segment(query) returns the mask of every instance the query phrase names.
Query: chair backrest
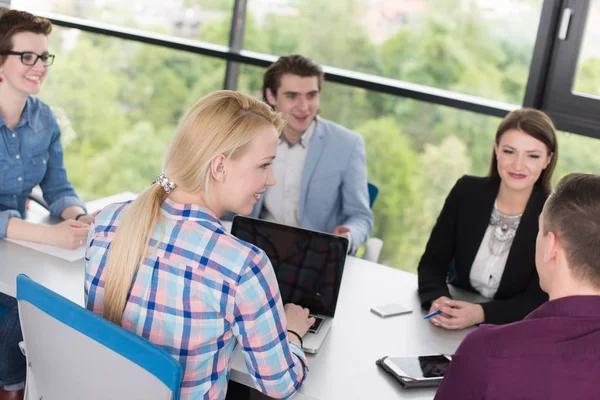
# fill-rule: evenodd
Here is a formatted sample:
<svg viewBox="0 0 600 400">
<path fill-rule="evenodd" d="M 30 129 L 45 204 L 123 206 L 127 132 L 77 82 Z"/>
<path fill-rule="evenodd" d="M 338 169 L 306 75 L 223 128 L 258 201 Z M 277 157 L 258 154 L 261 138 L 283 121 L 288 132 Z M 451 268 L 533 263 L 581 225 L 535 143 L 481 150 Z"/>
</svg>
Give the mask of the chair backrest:
<svg viewBox="0 0 600 400">
<path fill-rule="evenodd" d="M 368 182 L 368 189 L 370 204 L 370 208 L 372 208 L 376 198 L 378 195 L 379 191 L 378 187 L 373 184 L 370 182 Z"/>
<path fill-rule="evenodd" d="M 68 300 L 21 274 L 17 278 L 17 299 L 28 364 L 27 378 L 28 393 L 31 387 L 33 398 L 73 400 L 86 399 L 178 399 L 182 377 L 181 365 L 165 351 L 147 340 L 119 326 Z"/>
</svg>

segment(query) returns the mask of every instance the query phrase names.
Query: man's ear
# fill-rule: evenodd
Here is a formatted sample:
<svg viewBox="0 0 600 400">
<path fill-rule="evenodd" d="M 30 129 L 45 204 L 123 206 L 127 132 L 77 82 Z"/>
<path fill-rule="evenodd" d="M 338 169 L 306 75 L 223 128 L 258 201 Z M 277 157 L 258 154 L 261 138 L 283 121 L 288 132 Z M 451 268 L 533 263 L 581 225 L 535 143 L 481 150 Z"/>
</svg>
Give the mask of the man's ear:
<svg viewBox="0 0 600 400">
<path fill-rule="evenodd" d="M 224 183 L 226 175 L 226 168 L 225 164 L 226 158 L 224 154 L 220 154 L 212 159 L 210 166 L 210 170 L 212 178 L 219 182 Z"/>
<path fill-rule="evenodd" d="M 548 232 L 548 240 L 549 242 L 544 251 L 544 262 L 548 263 L 556 259 L 557 255 L 560 245 L 554 232 Z"/>
<path fill-rule="evenodd" d="M 275 96 L 271 90 L 270 88 L 266 88 L 266 96 L 267 100 L 270 105 L 275 107 L 277 105 L 277 101 Z"/>
</svg>

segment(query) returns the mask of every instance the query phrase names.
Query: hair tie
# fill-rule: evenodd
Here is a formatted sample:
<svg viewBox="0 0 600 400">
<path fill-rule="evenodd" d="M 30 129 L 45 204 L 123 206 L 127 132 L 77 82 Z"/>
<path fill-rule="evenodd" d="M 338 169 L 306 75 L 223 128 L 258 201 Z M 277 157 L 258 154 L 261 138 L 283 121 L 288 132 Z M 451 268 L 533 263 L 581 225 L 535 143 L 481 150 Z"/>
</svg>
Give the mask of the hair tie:
<svg viewBox="0 0 600 400">
<path fill-rule="evenodd" d="M 173 191 L 177 186 L 178 185 L 174 182 L 170 181 L 169 180 L 164 174 L 160 174 L 154 183 L 159 183 L 163 188 L 168 195 L 171 191 Z"/>
</svg>

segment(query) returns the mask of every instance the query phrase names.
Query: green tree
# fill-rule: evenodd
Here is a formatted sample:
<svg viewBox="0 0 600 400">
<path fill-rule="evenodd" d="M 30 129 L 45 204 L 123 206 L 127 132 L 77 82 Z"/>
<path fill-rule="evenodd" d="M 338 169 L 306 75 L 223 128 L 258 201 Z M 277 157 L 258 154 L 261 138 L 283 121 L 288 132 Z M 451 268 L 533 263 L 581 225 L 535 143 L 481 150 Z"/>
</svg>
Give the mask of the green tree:
<svg viewBox="0 0 600 400">
<path fill-rule="evenodd" d="M 367 163 L 369 180 L 379 188 L 379 195 L 373 207 L 374 221 L 374 227 L 371 236 L 378 237 L 384 240 L 380 261 L 389 265 L 406 265 L 403 261 L 410 250 L 410 237 L 413 233 L 415 214 L 420 212 L 420 200 L 415 192 L 415 175 L 418 171 L 418 156 L 411 148 L 408 138 L 401 133 L 393 118 L 388 117 L 368 121 L 356 130 L 364 136 L 367 155 Z"/>
<path fill-rule="evenodd" d="M 438 145 L 426 144 L 423 153 L 419 154 L 419 173 L 415 177 L 415 185 L 420 203 L 420 211 L 416 216 L 418 218 L 412 231 L 411 242 L 408 253 L 411 264 L 404 267 L 414 272 L 423 253 L 431 232 L 448 194 L 458 179 L 471 169 L 471 161 L 467 153 L 467 148 L 461 140 L 454 136 L 448 136 Z"/>
<path fill-rule="evenodd" d="M 574 90 L 581 93 L 591 94 L 596 96 L 600 95 L 600 57 L 592 57 L 586 59 L 582 64 L 576 76 Z"/>
<path fill-rule="evenodd" d="M 161 171 L 164 153 L 171 135 L 165 132 L 158 133 L 150 121 L 143 121 L 134 125 L 131 130 L 119 136 L 111 149 L 100 152 L 90 159 L 89 163 L 95 173 L 88 177 L 88 184 L 95 193 L 104 196 L 124 191 L 141 192 L 152 182 Z"/>
<path fill-rule="evenodd" d="M 164 151 L 183 113 L 204 94 L 222 88 L 225 68 L 223 60 L 57 27 L 51 38 L 51 49 L 59 56 L 50 71 L 41 96 L 55 110 L 62 128 L 66 164 L 70 178 L 81 195 L 89 199 L 128 190 L 139 193 L 160 173 Z M 426 12 L 410 14 L 410 23 L 379 45 L 371 41 L 362 20 L 368 3 L 362 0 L 318 2 L 295 0 L 286 3 L 295 15 L 268 14 L 259 21 L 249 9 L 243 48 L 277 56 L 298 53 L 311 57 L 319 63 L 517 104 L 521 104 L 532 54 L 531 22 L 539 18 L 539 0 L 527 0 L 536 5 L 523 13 L 493 20 L 482 14 L 476 1 L 460 1 L 428 0 Z M 385 240 L 380 261 L 391 266 L 414 271 L 445 198 L 457 178 L 464 174 L 486 175 L 495 132 L 500 119 L 409 99 L 326 82 L 321 99 L 321 112 L 323 116 L 358 132 L 365 137 L 369 179 L 381 189 L 373 209 L 375 220 L 373 235 Z M 595 155 L 600 149 L 600 140 L 560 132 L 559 139 L 560 154 L 554 180 L 569 172 L 599 172 Z M 233 0 L 186 0 L 183 7 L 198 11 L 210 11 L 214 17 L 202 21 L 192 36 L 206 42 L 227 45 Z M 574 90 L 598 95 L 600 84 L 600 58 L 592 57 L 582 63 Z M 94 19 L 117 18 L 108 22 L 170 34 L 178 29 L 174 26 L 137 26 L 133 16 L 117 15 L 120 8 L 102 11 L 92 7 L 81 10 Z M 238 88 L 259 97 L 264 69 L 243 64 Z M 65 14 L 73 15 L 73 10 L 64 9 Z"/>
</svg>

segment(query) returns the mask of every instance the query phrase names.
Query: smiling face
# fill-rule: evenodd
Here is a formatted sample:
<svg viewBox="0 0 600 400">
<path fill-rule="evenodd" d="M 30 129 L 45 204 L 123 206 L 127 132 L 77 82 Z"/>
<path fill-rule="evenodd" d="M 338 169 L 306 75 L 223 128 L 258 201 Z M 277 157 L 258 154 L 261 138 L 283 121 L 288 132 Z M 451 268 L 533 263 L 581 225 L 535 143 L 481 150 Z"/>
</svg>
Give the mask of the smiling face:
<svg viewBox="0 0 600 400">
<path fill-rule="evenodd" d="M 259 129 L 256 135 L 249 143 L 247 148 L 243 154 L 237 158 L 231 158 L 225 162 L 223 182 L 219 186 L 219 195 L 225 210 L 231 211 L 239 214 L 246 215 L 250 213 L 253 207 L 260 199 L 267 187 L 275 185 L 275 179 L 272 167 L 272 163 L 276 153 L 279 135 L 276 129 L 270 124 Z"/>
<path fill-rule="evenodd" d="M 267 100 L 272 105 L 280 112 L 287 123 L 284 129 L 284 133 L 293 135 L 297 137 L 304 133 L 308 128 L 318 113 L 320 96 L 319 89 L 319 81 L 317 76 L 311 76 L 307 77 L 291 74 L 285 74 L 281 77 L 279 89 L 274 95 L 270 89 L 266 89 Z"/>
<path fill-rule="evenodd" d="M 515 129 L 511 129 L 502 134 L 498 143 L 494 145 L 494 150 L 496 154 L 498 172 L 504 186 L 509 189 L 515 191 L 523 191 L 531 190 L 543 171 L 549 165 L 552 155 L 548 153 L 548 149 L 544 143 L 525 133 Z"/>
<path fill-rule="evenodd" d="M 3 86 L 8 89 L 11 89 L 11 92 L 25 96 L 39 93 L 43 81 L 48 71 L 48 67 L 44 67 L 39 59 L 34 66 L 29 66 L 22 64 L 20 55 L 7 55 L 4 63 L 0 67 L 0 74 L 3 78 Z M 12 37 L 13 46 L 12 51 L 17 52 L 32 52 L 39 55 L 48 54 L 48 40 L 45 35 L 28 32 L 21 32 Z"/>
</svg>

